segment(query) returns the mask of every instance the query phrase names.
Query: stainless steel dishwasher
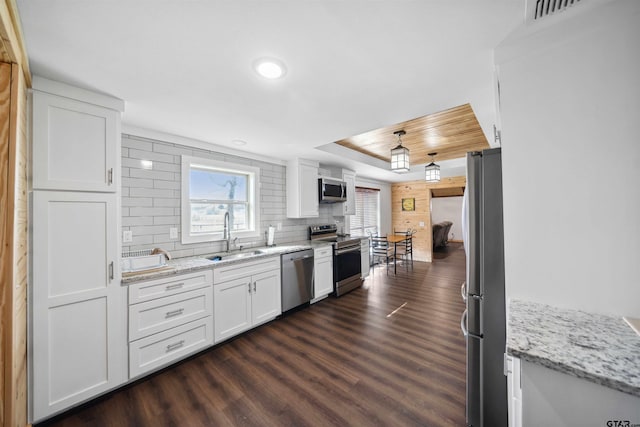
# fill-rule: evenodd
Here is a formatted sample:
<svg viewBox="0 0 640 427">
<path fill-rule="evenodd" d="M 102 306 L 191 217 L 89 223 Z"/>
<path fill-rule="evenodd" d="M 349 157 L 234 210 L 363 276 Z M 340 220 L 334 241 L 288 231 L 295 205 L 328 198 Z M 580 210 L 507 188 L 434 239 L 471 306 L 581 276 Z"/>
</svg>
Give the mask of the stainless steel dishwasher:
<svg viewBox="0 0 640 427">
<path fill-rule="evenodd" d="M 282 311 L 284 312 L 309 302 L 313 296 L 313 277 L 314 261 L 313 250 L 309 249 L 290 253 L 281 254 L 281 289 Z"/>
</svg>

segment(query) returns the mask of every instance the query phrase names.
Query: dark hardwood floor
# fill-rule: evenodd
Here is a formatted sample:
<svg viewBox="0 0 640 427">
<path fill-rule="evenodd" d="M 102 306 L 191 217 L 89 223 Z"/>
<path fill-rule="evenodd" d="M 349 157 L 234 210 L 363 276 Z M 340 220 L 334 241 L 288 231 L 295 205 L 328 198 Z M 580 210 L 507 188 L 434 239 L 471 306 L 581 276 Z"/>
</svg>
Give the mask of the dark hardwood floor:
<svg viewBox="0 0 640 427">
<path fill-rule="evenodd" d="M 62 426 L 463 426 L 465 422 L 465 342 L 459 327 L 460 316 L 464 308 L 460 295 L 460 285 L 464 279 L 464 252 L 459 244 L 454 243 L 434 257 L 434 263 L 414 262 L 413 272 L 399 265 L 397 276 L 387 275 L 384 266 L 375 268 L 363 287 L 337 299 L 333 297 L 283 317 L 211 349 L 175 366 L 40 425 Z"/>
</svg>

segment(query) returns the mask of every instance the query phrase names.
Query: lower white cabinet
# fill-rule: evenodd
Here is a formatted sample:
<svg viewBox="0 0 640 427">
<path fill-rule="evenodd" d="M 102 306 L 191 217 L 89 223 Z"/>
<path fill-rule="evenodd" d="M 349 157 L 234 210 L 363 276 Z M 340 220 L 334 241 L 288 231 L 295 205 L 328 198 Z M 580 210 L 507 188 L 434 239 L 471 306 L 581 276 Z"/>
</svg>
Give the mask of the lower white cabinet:
<svg viewBox="0 0 640 427">
<path fill-rule="evenodd" d="M 138 340 L 129 344 L 130 370 L 130 376 L 133 378 L 171 363 L 211 345 L 212 346 L 211 317 L 190 322 Z"/>
<path fill-rule="evenodd" d="M 369 276 L 370 266 L 370 238 L 362 238 L 361 243 L 361 276 L 363 279 Z"/>
<path fill-rule="evenodd" d="M 521 376 L 521 364 L 519 358 L 506 355 L 507 371 L 508 403 L 508 423 L 509 427 L 522 427 L 522 399 Z"/>
<path fill-rule="evenodd" d="M 273 319 L 281 314 L 281 290 L 280 257 L 272 257 L 218 268 L 214 269 L 214 330 L 215 342 L 217 343 L 229 338 L 260 324 Z"/>
<path fill-rule="evenodd" d="M 137 283 L 129 284 L 129 376 L 133 378 L 167 365 L 213 344 L 213 274 L 211 270 L 201 270 L 201 271 Z"/>
<path fill-rule="evenodd" d="M 314 297 L 310 303 L 314 303 L 327 297 L 327 295 L 333 292 L 333 259 L 332 248 L 329 244 L 328 246 L 316 248 L 314 250 Z"/>
<path fill-rule="evenodd" d="M 561 427 L 584 426 L 621 426 L 632 425 L 640 420 L 640 397 L 613 389 L 588 380 L 570 375 L 521 359 L 520 363 L 521 405 L 521 420 L 516 407 L 516 421 L 515 426 L 553 426 Z"/>
<path fill-rule="evenodd" d="M 127 380 L 126 355 L 126 289 L 121 287 L 118 263 L 116 194 L 45 191 L 33 191 L 32 196 L 32 226 L 31 289 L 30 301 L 31 311 L 29 356 L 30 378 L 31 421 L 36 422 L 116 387 Z"/>
</svg>

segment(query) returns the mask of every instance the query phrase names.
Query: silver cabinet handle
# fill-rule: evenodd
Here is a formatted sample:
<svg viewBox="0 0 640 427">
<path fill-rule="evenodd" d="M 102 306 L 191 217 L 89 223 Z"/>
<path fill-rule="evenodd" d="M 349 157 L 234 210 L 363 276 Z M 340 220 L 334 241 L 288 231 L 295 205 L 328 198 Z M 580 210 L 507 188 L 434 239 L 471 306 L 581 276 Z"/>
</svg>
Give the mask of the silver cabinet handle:
<svg viewBox="0 0 640 427">
<path fill-rule="evenodd" d="M 114 279 L 114 263 L 115 262 L 111 261 L 108 267 L 109 273 L 109 281 L 115 280 Z"/>
<path fill-rule="evenodd" d="M 166 313 L 165 318 L 169 318 L 181 315 L 184 312 L 184 308 L 180 308 Z"/>
<path fill-rule="evenodd" d="M 167 345 L 166 348 L 166 352 L 169 352 L 179 348 L 183 346 L 185 341 L 183 340 L 182 340 L 175 343 Z"/>
<path fill-rule="evenodd" d="M 250 281 L 248 284 L 248 292 L 251 293 L 251 285 L 252 285 Z"/>
<path fill-rule="evenodd" d="M 113 183 L 113 168 L 110 168 L 108 171 L 107 176 L 108 174 L 108 185 L 112 185 Z"/>
<path fill-rule="evenodd" d="M 463 334 L 466 338 L 468 335 L 468 331 L 466 326 L 466 322 L 468 313 L 467 309 L 465 309 L 461 317 L 460 326 Z"/>
<path fill-rule="evenodd" d="M 255 294 L 256 290 L 256 285 L 257 287 L 256 283 L 258 282 L 254 282 L 253 285 L 253 291 Z"/>
<path fill-rule="evenodd" d="M 184 285 L 184 283 L 176 283 L 178 284 L 174 284 L 166 286 L 165 290 L 168 291 L 178 289 L 183 287 Z"/>
<path fill-rule="evenodd" d="M 465 303 L 467 302 L 466 287 L 466 281 L 462 283 L 461 287 L 461 291 L 462 299 Z"/>
</svg>

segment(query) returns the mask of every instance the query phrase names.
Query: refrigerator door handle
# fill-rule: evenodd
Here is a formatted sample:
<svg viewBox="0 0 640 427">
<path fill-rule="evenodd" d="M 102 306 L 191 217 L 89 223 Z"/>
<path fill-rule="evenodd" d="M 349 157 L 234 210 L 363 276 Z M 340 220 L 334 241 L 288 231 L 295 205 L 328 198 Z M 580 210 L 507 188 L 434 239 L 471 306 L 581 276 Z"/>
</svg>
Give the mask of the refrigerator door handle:
<svg viewBox="0 0 640 427">
<path fill-rule="evenodd" d="M 466 308 L 462 314 L 460 324 L 461 329 L 464 336 L 465 337 L 469 336 L 468 335 L 468 331 L 466 325 L 468 311 Z"/>
<path fill-rule="evenodd" d="M 466 281 L 462 283 L 461 288 L 461 293 L 462 299 L 466 304 L 467 300 L 467 296 L 466 294 L 467 292 L 466 285 Z"/>
</svg>

